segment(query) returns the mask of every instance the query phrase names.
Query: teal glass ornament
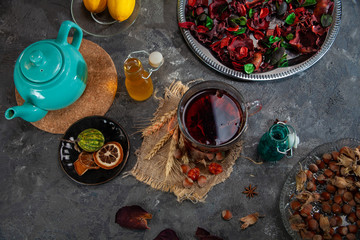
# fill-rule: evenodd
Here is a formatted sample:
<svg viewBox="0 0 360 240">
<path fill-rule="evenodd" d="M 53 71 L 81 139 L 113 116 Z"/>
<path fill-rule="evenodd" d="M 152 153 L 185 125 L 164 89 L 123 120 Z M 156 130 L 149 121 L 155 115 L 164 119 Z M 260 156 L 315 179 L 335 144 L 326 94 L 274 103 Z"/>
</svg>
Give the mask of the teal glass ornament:
<svg viewBox="0 0 360 240">
<path fill-rule="evenodd" d="M 258 153 L 261 158 L 265 161 L 274 162 L 278 161 L 284 157 L 284 156 L 288 157 L 292 157 L 293 153 L 293 148 L 296 148 L 298 143 L 299 143 L 299 139 L 293 127 L 282 122 L 279 122 L 270 127 L 269 131 L 264 134 L 261 138 L 258 147 Z"/>
</svg>

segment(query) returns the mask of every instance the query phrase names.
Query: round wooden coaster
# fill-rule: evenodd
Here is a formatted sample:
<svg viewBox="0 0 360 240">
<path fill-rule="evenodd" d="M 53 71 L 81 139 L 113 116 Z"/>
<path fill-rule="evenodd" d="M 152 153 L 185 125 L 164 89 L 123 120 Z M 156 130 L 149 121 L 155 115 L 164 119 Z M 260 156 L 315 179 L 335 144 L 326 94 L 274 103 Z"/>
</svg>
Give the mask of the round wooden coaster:
<svg viewBox="0 0 360 240">
<path fill-rule="evenodd" d="M 87 116 L 96 115 L 104 115 L 108 110 L 112 104 L 116 94 L 118 81 L 116 69 L 112 59 L 106 51 L 98 45 L 88 40 L 83 39 L 81 44 L 80 51 L 86 61 L 88 69 L 88 77 L 86 89 L 80 98 L 73 104 L 65 108 L 54 111 L 49 111 L 47 115 L 42 119 L 36 122 L 32 122 L 31 124 L 38 128 L 47 132 L 58 134 L 63 134 L 74 122 Z M 24 101 L 15 88 L 15 96 L 18 105 L 22 105 Z M 71 42 L 72 38 L 69 38 L 69 42 Z"/>
</svg>

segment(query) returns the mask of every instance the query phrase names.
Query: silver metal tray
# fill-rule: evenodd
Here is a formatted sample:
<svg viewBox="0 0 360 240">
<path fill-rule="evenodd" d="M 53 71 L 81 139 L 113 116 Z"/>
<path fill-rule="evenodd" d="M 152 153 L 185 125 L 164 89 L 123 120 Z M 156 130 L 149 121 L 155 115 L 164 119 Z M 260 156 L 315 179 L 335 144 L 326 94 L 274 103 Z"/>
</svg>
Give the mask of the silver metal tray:
<svg viewBox="0 0 360 240">
<path fill-rule="evenodd" d="M 334 0 L 333 22 L 331 27 L 323 44 L 318 52 L 307 59 L 303 59 L 303 56 L 295 55 L 289 56 L 289 67 L 279 68 L 263 73 L 246 74 L 232 69 L 224 65 L 218 60 L 213 55 L 210 51 L 195 39 L 188 29 L 180 29 L 188 45 L 195 54 L 207 65 L 217 71 L 227 76 L 235 78 L 235 79 L 253 81 L 265 81 L 279 79 L 287 77 L 303 71 L 315 64 L 318 60 L 322 58 L 332 45 L 336 37 L 340 27 L 342 9 L 341 0 Z M 185 7 L 187 3 L 187 0 L 178 0 L 177 12 L 178 22 L 186 22 L 185 15 Z M 209 0 L 210 4 L 211 0 Z"/>
</svg>

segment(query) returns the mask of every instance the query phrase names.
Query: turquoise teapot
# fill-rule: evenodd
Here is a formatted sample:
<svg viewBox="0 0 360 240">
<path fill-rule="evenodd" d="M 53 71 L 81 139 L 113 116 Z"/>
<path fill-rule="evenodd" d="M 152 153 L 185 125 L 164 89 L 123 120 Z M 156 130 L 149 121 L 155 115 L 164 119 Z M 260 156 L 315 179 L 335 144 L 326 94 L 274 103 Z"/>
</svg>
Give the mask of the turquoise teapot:
<svg viewBox="0 0 360 240">
<path fill-rule="evenodd" d="M 64 108 L 75 102 L 82 94 L 86 88 L 87 76 L 87 65 L 79 50 L 82 41 L 83 33 L 80 27 L 71 21 L 64 21 L 61 25 L 58 35 L 56 39 L 44 40 L 34 43 L 25 49 L 16 61 L 14 72 L 14 80 L 15 86 L 20 95 L 25 101 L 24 105 L 12 107 L 6 110 L 5 115 L 6 119 L 12 119 L 16 117 L 20 117 L 27 121 L 32 122 L 40 120 L 47 114 L 49 110 L 56 110 Z M 67 38 L 72 27 L 75 29 L 72 44 L 67 43 Z"/>
</svg>

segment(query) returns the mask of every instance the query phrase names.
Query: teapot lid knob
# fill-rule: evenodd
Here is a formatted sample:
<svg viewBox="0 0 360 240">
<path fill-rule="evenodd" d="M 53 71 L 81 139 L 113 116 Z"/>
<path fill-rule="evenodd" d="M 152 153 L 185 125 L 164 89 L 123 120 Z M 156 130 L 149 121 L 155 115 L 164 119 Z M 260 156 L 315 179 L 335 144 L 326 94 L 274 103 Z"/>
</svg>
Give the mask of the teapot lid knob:
<svg viewBox="0 0 360 240">
<path fill-rule="evenodd" d="M 62 67 L 63 63 L 63 59 L 62 55 L 60 51 L 54 44 L 44 41 L 40 41 L 29 46 L 22 54 L 19 59 L 19 65 L 22 73 L 26 80 L 37 83 L 44 83 L 54 78 L 60 71 Z"/>
</svg>

